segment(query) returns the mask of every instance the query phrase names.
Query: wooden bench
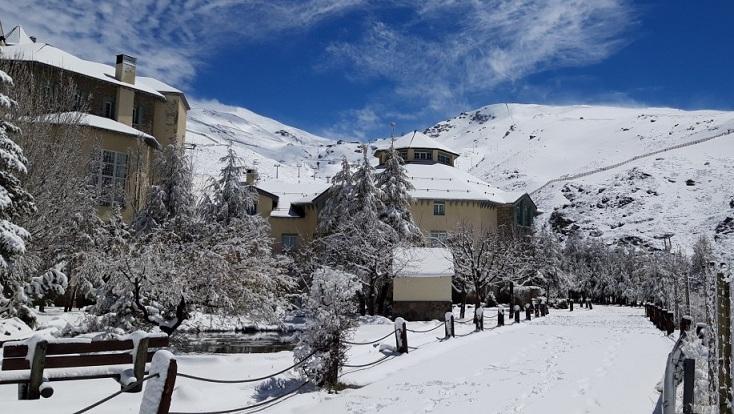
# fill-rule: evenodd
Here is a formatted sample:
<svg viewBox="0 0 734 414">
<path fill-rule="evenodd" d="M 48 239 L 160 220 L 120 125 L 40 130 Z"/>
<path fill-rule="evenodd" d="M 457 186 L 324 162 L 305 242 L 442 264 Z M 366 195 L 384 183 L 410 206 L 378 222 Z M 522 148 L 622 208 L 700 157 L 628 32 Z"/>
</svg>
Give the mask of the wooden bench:
<svg viewBox="0 0 734 414">
<path fill-rule="evenodd" d="M 156 348 L 167 347 L 169 343 L 168 335 L 147 335 L 137 333 L 131 335 L 131 339 L 115 340 L 96 340 L 53 338 L 34 338 L 24 341 L 7 342 L 3 346 L 2 370 L 0 370 L 0 384 L 18 384 L 18 398 L 22 400 L 28 399 L 49 398 L 54 392 L 49 383 L 55 381 L 112 378 L 116 380 L 124 387 L 142 379 L 146 373 L 146 363 L 151 361 Z M 128 392 L 141 392 L 142 384 L 127 391 Z M 119 366 L 130 365 L 129 369 Z"/>
</svg>

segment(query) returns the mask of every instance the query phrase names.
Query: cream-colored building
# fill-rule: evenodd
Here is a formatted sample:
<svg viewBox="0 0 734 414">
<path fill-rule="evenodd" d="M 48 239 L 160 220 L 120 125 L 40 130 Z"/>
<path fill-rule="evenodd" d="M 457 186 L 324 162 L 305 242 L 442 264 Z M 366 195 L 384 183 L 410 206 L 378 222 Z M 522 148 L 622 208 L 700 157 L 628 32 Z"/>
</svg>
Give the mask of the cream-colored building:
<svg viewBox="0 0 734 414">
<path fill-rule="evenodd" d="M 440 248 L 417 247 L 419 248 L 399 248 L 394 251 L 393 270 L 395 274 L 393 281 L 393 297 L 392 314 L 396 317 L 400 316 L 408 320 L 420 320 L 443 319 L 445 312 L 450 311 L 452 303 L 452 279 L 454 275 L 454 266 L 452 254 L 449 249 Z"/>
<path fill-rule="evenodd" d="M 538 209 L 528 194 L 502 191 L 454 166 L 458 152 L 419 132 L 412 132 L 395 140 L 393 144 L 405 161 L 406 172 L 414 188 L 410 193 L 413 199 L 412 210 L 413 218 L 428 240 L 428 244 L 435 247 L 440 246 L 450 233 L 462 226 L 468 226 L 478 231 L 497 231 L 501 225 L 507 228 L 530 227 Z M 316 231 L 319 207 L 329 202 L 325 192 L 329 186 L 324 183 L 297 183 L 291 184 L 270 181 L 256 184 L 260 194 L 258 212 L 270 220 L 277 250 L 296 248 L 298 244 L 313 237 Z M 381 171 L 388 148 L 380 148 L 374 153 L 378 160 L 377 173 Z"/>
<path fill-rule="evenodd" d="M 107 214 L 113 202 L 121 204 L 124 218 L 129 220 L 142 204 L 152 180 L 150 168 L 152 160 L 163 145 L 173 144 L 183 148 L 185 137 L 187 112 L 190 108 L 183 92 L 154 78 L 136 75 L 136 58 L 123 54 L 117 55 L 114 66 L 82 59 L 49 44 L 43 43 L 28 35 L 20 25 L 0 38 L 0 57 L 6 70 L 29 69 L 41 87 L 50 91 L 71 84 L 76 86 L 80 113 L 71 108 L 69 113 L 45 115 L 42 119 L 62 126 L 69 119 L 89 131 L 89 138 L 79 143 L 88 157 L 98 159 L 93 172 L 98 189 L 101 215 Z"/>
</svg>

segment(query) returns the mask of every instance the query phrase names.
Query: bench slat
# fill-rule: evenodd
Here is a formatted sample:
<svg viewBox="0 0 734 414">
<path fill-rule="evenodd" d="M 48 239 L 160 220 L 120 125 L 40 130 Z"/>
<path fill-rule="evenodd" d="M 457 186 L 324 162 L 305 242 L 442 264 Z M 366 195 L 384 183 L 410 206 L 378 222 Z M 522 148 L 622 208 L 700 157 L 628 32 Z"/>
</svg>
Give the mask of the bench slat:
<svg viewBox="0 0 734 414">
<path fill-rule="evenodd" d="M 96 352 L 103 352 L 133 350 L 133 341 L 129 339 L 127 340 L 106 340 L 94 341 L 87 343 L 49 343 L 47 350 L 46 355 L 78 354 Z M 7 345 L 3 347 L 3 358 L 26 357 L 28 350 L 27 345 Z M 169 337 L 151 337 L 149 340 L 149 348 L 167 347 L 169 344 Z"/>
<path fill-rule="evenodd" d="M 45 368 L 63 368 L 82 367 L 123 364 L 132 364 L 133 360 L 130 353 L 125 352 L 123 353 L 97 354 L 85 355 L 68 355 L 46 356 Z M 29 362 L 24 358 L 4 358 L 2 364 L 2 370 L 10 371 L 15 370 L 30 369 Z M 146 361 L 151 362 L 154 351 L 147 352 Z"/>
</svg>

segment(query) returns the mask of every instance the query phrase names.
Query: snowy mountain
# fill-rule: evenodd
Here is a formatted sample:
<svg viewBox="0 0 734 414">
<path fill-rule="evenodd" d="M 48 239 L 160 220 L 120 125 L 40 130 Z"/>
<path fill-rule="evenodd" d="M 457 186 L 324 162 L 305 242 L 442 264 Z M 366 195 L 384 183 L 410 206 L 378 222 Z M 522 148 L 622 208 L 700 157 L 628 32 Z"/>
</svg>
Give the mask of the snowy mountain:
<svg viewBox="0 0 734 414">
<path fill-rule="evenodd" d="M 458 166 L 506 190 L 524 190 L 530 192 L 544 213 L 541 217 L 551 221 L 556 230 L 567 234 L 575 229 L 591 237 L 603 237 L 606 241 L 662 248 L 661 237 L 672 236 L 673 245 L 688 249 L 700 234 L 723 237 L 728 232 L 734 233 L 734 225 L 729 218 L 734 215 L 734 112 L 708 111 L 684 111 L 667 108 L 627 108 L 596 106 L 552 106 L 509 104 L 498 104 L 467 112 L 429 128 L 425 132 L 460 151 Z"/>
<path fill-rule="evenodd" d="M 193 160 L 196 185 L 200 189 L 208 177 L 218 175 L 220 166 L 218 159 L 223 156 L 230 145 L 244 159 L 248 166 L 256 168 L 262 179 L 276 178 L 288 181 L 305 180 L 327 180 L 339 167 L 339 163 L 344 155 L 353 160 L 360 156 L 358 141 L 348 142 L 340 141 L 336 142 L 281 123 L 243 108 L 228 106 L 214 102 L 193 102 L 188 117 L 186 142 L 191 148 L 190 153 Z"/>
<path fill-rule="evenodd" d="M 551 222 L 556 230 L 566 234 L 577 230 L 590 237 L 602 237 L 605 241 L 655 247 L 662 247 L 661 237 L 672 235 L 673 245 L 688 249 L 699 234 L 722 237 L 734 234 L 734 212 L 734 112 L 712 111 L 685 111 L 667 108 L 629 108 L 598 106 L 549 106 L 525 104 L 495 104 L 464 113 L 426 129 L 426 133 L 460 153 L 456 166 L 507 191 L 528 191 L 544 212 L 539 218 Z M 187 141 L 197 145 L 193 152 L 196 173 L 199 181 L 218 172 L 218 159 L 230 145 L 266 178 L 275 176 L 277 163 L 279 179 L 297 180 L 299 167 L 301 180 L 324 180 L 335 172 L 343 155 L 354 161 L 360 156 L 357 142 L 335 142 L 280 123 L 245 109 L 204 102 L 195 104 L 190 112 Z M 379 146 L 388 142 L 384 140 L 374 143 Z"/>
</svg>

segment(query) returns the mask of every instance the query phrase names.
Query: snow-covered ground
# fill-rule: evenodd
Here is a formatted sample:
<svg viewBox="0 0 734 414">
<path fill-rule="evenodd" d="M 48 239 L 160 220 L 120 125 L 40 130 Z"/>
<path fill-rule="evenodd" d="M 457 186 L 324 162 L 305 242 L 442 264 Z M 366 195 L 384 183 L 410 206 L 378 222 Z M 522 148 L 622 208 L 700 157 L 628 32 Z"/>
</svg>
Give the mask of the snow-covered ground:
<svg viewBox="0 0 734 414">
<path fill-rule="evenodd" d="M 351 387 L 335 395 L 304 387 L 299 393 L 281 400 L 265 411 L 276 413 L 449 413 L 471 411 L 494 413 L 652 413 L 657 397 L 654 387 L 661 378 L 667 353 L 673 342 L 654 328 L 644 316 L 642 309 L 597 306 L 592 310 L 553 310 L 548 317 L 443 341 L 436 338 L 443 335 L 442 328 L 428 333 L 408 333 L 410 351 L 407 355 L 391 356 L 378 365 L 368 368 L 345 368 L 341 380 Z M 266 400 L 301 383 L 300 378 L 292 371 L 264 383 L 227 385 L 206 383 L 179 378 L 174 392 L 172 412 L 195 412 L 230 409 Z M 269 354 L 199 355 L 178 356 L 179 372 L 221 379 L 256 377 L 288 367 L 293 362 L 291 351 Z M 48 400 L 16 401 L 16 386 L 0 386 L 0 404 L 5 412 L 41 413 L 50 412 L 71 412 L 120 389 L 112 379 L 55 383 L 56 394 Z M 123 394 L 96 410 L 105 413 L 137 413 L 142 394 Z M 381 337 L 392 330 L 392 323 L 376 317 L 371 323 L 361 323 L 353 341 L 365 341 Z M 349 353 L 349 363 L 356 365 L 378 360 L 384 356 L 378 346 L 353 346 Z M 433 327 L 438 322 L 410 322 L 408 328 L 418 330 Z M 456 332 L 460 335 L 471 332 L 472 325 L 456 324 Z M 381 342 L 388 346 L 395 344 L 391 336 Z M 488 319 L 486 327 L 494 327 L 494 322 Z"/>
</svg>

